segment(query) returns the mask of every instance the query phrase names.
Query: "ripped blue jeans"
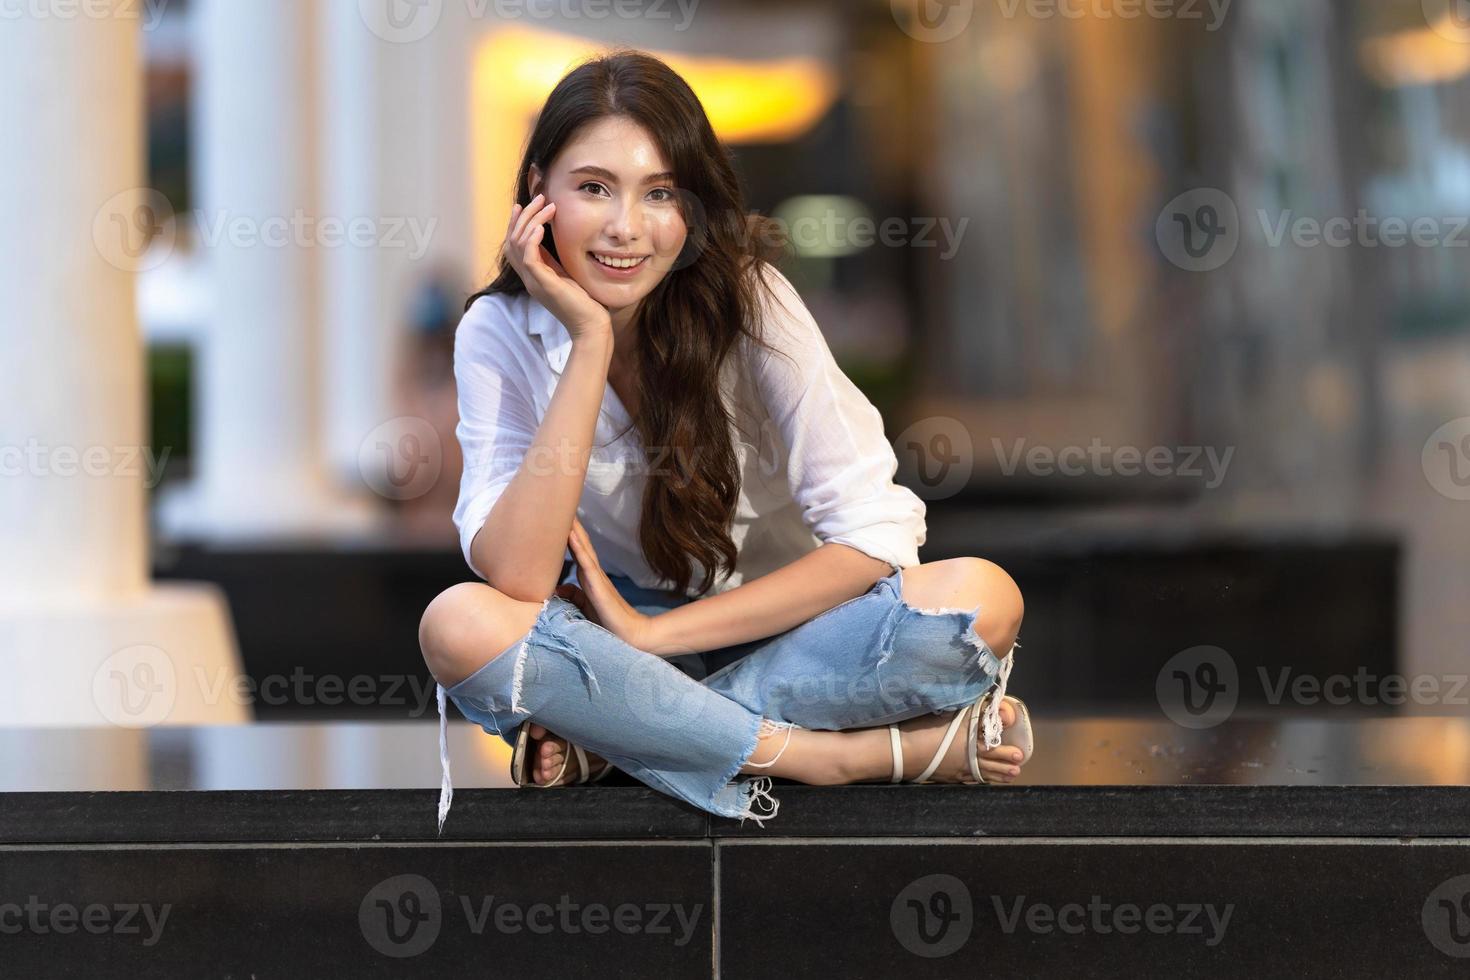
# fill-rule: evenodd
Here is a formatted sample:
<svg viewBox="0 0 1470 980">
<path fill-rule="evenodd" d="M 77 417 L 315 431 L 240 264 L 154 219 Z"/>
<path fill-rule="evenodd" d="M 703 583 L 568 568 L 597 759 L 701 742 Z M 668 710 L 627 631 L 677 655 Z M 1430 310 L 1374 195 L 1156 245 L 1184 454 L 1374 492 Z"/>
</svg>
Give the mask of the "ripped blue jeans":
<svg viewBox="0 0 1470 980">
<path fill-rule="evenodd" d="M 986 750 L 1001 744 L 999 707 L 1013 662 L 1014 648 L 1001 661 L 971 627 L 980 608 L 923 610 L 903 600 L 900 568 L 865 592 L 777 635 L 710 651 L 663 658 L 636 648 L 586 617 L 574 603 L 557 595 L 547 598 L 529 632 L 460 683 L 437 688 L 442 776 L 438 820 L 441 834 L 452 798 L 445 723 L 446 699 L 452 700 L 466 717 L 514 745 L 519 725 L 531 718 L 647 785 L 716 815 L 761 821 L 776 814 L 768 776 L 733 782 L 762 737 L 797 728 L 838 731 L 876 726 L 961 707 L 996 687 L 983 718 Z M 642 588 L 624 576 L 609 575 L 616 589 L 637 610 L 653 616 L 694 599 Z"/>
</svg>

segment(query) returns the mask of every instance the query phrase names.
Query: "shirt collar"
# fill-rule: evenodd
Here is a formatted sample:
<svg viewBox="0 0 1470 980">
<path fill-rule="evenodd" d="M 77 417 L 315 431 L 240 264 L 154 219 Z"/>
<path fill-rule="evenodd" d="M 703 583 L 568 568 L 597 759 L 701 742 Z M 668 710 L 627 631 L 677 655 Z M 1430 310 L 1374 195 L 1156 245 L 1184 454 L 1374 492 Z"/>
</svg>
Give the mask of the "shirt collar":
<svg viewBox="0 0 1470 980">
<path fill-rule="evenodd" d="M 568 359 L 572 343 L 570 335 L 563 324 L 539 302 L 527 294 L 530 307 L 528 319 L 528 329 L 531 334 L 540 336 L 546 358 L 553 372 L 560 376 Z"/>
</svg>

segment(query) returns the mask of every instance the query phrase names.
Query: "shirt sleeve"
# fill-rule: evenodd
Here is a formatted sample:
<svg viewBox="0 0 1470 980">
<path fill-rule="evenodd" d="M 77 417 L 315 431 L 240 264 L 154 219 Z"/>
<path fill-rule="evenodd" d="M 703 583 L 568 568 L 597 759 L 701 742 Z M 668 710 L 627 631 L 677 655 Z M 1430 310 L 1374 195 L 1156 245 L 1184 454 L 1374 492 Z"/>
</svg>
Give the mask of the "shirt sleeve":
<svg viewBox="0 0 1470 980">
<path fill-rule="evenodd" d="M 455 432 L 462 448 L 464 463 L 459 495 L 453 516 L 467 565 L 483 580 L 486 576 L 472 561 L 471 544 L 493 507 L 519 469 L 532 444 L 539 422 L 506 340 L 507 324 L 495 297 L 482 297 L 466 312 L 457 329 L 453 348 L 459 419 Z"/>
<path fill-rule="evenodd" d="M 787 356 L 752 346 L 750 360 L 753 378 L 788 449 L 788 478 L 792 496 L 801 508 L 804 521 L 821 542 L 840 542 L 899 569 L 919 565 L 918 547 L 926 541 L 925 502 L 908 488 L 894 482 L 898 460 L 885 434 L 882 415 L 839 367 L 819 327 L 790 281 L 771 265 L 765 266 L 771 293 L 760 287 L 765 342 Z"/>
</svg>

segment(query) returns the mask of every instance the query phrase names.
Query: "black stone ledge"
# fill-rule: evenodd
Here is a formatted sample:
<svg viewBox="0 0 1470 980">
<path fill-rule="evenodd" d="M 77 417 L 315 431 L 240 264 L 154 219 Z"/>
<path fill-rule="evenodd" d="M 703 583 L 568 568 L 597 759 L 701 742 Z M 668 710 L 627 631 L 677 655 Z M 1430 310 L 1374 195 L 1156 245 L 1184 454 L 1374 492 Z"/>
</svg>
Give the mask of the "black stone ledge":
<svg viewBox="0 0 1470 980">
<path fill-rule="evenodd" d="M 437 790 L 46 792 L 0 794 L 0 846 L 33 844 L 350 843 L 467 843 L 724 839 L 744 842 L 801 838 L 970 838 L 993 837 L 1062 838 L 1190 837 L 1470 838 L 1470 786 L 1050 786 L 1016 787 L 909 786 L 812 787 L 790 784 L 774 788 L 781 810 L 764 825 L 714 817 L 646 788 L 594 787 L 547 790 L 468 789 L 457 791 L 442 837 L 437 832 Z"/>
</svg>

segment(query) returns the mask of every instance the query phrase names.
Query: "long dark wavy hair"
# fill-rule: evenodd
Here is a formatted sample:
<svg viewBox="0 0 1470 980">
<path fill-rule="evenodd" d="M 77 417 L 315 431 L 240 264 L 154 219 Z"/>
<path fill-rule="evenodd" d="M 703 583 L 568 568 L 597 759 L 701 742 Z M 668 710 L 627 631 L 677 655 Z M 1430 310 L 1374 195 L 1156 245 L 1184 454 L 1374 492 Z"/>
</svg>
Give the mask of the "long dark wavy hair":
<svg viewBox="0 0 1470 980">
<path fill-rule="evenodd" d="M 635 314 L 636 350 L 632 351 L 639 415 L 634 421 L 650 459 L 658 448 L 642 500 L 638 539 L 648 565 L 685 594 L 697 559 L 705 571 L 697 593 L 707 593 L 721 568 L 733 569 L 738 553 L 729 531 L 739 497 L 741 475 L 730 432 L 731 416 L 718 394 L 722 366 L 744 337 L 765 349 L 757 289 L 770 290 L 764 266 L 785 254 L 787 242 L 776 221 L 747 212 L 730 151 L 717 138 L 701 104 L 685 80 L 659 59 L 636 50 L 617 49 L 577 65 L 554 87 L 538 117 L 516 178 L 515 201 L 524 206 L 530 203 L 529 171 L 533 162 L 546 175 L 564 146 L 586 125 L 611 115 L 638 122 L 658 145 L 675 176 L 675 196 L 689 235 L 671 271 L 641 302 Z M 466 311 L 482 295 L 526 292 L 520 276 L 502 254 L 496 279 L 465 302 Z M 549 233 L 542 243 L 560 261 Z"/>
</svg>

